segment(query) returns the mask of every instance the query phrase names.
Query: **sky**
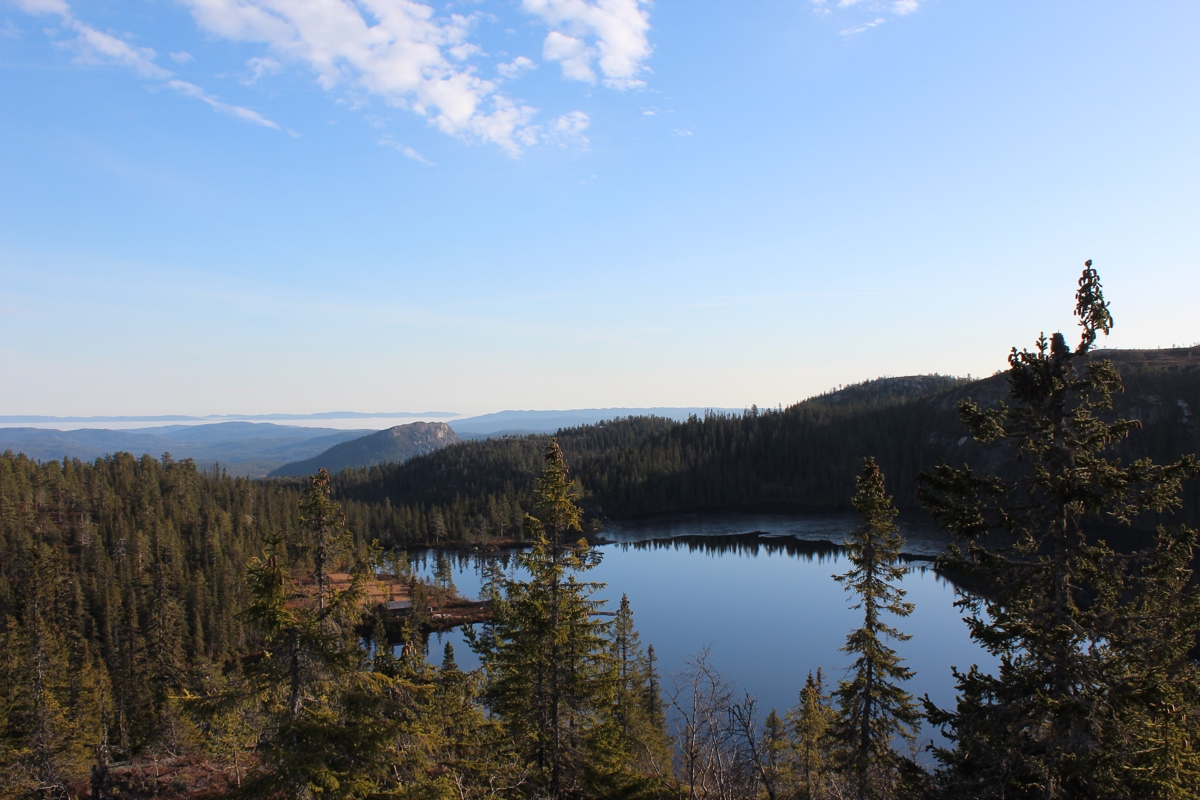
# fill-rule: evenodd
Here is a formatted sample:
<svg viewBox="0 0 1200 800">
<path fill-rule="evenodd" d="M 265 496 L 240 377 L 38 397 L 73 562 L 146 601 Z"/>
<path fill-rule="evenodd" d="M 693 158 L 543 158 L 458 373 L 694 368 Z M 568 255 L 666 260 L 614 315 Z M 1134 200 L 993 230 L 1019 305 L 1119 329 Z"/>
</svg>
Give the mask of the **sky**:
<svg viewBox="0 0 1200 800">
<path fill-rule="evenodd" d="M 647 406 L 771 407 L 872 377 L 927 373 L 988 375 L 1003 367 L 1010 346 L 1031 346 L 1040 331 L 1073 330 L 1073 291 L 1085 258 L 1095 260 L 1117 325 L 1106 347 L 1165 347 L 1200 343 L 1200 4 L 930 0 L 453 0 L 0 0 L 0 414 L 103 415 L 435 410 L 474 414 L 499 410 Z"/>
</svg>

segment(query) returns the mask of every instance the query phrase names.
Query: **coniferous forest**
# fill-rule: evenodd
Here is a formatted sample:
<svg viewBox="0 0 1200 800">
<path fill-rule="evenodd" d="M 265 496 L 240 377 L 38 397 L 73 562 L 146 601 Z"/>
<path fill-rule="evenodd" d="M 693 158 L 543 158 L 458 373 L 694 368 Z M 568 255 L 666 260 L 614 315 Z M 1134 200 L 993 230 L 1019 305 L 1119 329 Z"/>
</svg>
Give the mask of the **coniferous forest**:
<svg viewBox="0 0 1200 800">
<path fill-rule="evenodd" d="M 1007 372 L 975 383 L 951 378 L 883 379 L 779 409 L 688 420 L 628 419 L 536 436 L 462 443 L 406 463 L 296 481 L 235 479 L 170 457 L 37 463 L 9 452 L 0 459 L 0 794 L 13 797 L 530 798 L 1163 798 L 1200 797 L 1200 590 L 1194 577 L 1197 513 L 1196 369 L 1178 354 L 1105 353 L 1094 347 L 1114 322 L 1089 261 L 1076 292 L 1077 343 L 1058 333 L 1011 352 Z M 728 684 L 702 649 L 668 682 L 628 600 L 604 609 L 589 574 L 600 556 L 586 538 L 608 518 L 681 511 L 853 509 L 860 521 L 844 543 L 849 567 L 837 576 L 862 623 L 846 634 L 847 673 L 797 675 L 795 708 L 766 710 Z M 928 514 L 955 539 L 938 566 L 972 588 L 958 597 L 973 639 L 998 660 L 994 675 L 965 665 L 954 673 L 957 703 L 943 708 L 908 691 L 909 671 L 893 646 L 908 637 L 898 514 Z M 482 667 L 464 672 L 449 647 L 436 668 L 426 659 L 424 599 L 388 631 L 378 585 L 404 585 L 414 601 L 435 590 L 405 571 L 392 549 L 417 544 L 476 544 L 521 541 L 520 572 L 487 575 L 491 616 L 469 634 Z M 920 729 L 942 731 L 944 744 L 923 755 L 910 746 Z"/>
</svg>

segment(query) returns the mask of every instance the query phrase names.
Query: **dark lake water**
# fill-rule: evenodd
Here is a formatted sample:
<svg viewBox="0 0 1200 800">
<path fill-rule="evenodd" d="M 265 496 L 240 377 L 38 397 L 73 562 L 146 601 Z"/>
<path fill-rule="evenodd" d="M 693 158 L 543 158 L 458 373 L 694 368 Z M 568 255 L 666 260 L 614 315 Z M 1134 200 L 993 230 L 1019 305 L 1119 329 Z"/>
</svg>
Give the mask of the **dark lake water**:
<svg viewBox="0 0 1200 800">
<path fill-rule="evenodd" d="M 614 610 L 623 592 L 629 597 L 642 645 L 654 644 L 663 677 L 682 669 L 685 657 L 709 646 L 713 664 L 735 685 L 757 696 L 764 713 L 773 707 L 781 712 L 795 705 L 808 671 L 824 668 L 830 685 L 843 676 L 850 659 L 839 650 L 848 632 L 861 623 L 861 612 L 851 610 L 852 599 L 831 576 L 850 569 L 839 544 L 857 521 L 851 516 L 788 516 L 740 515 L 683 517 L 611 526 L 603 533 L 602 562 L 586 578 L 608 584 L 598 595 L 610 600 L 606 610 Z M 916 673 L 908 688 L 917 697 L 926 693 L 942 707 L 954 702 L 951 665 L 963 670 L 975 663 L 989 670 L 995 662 L 971 641 L 960 613 L 954 606 L 955 586 L 930 568 L 932 559 L 947 545 L 945 536 L 932 527 L 901 523 L 909 571 L 901 584 L 916 607 L 910 618 L 892 621 L 913 639 L 893 645 Z M 443 572 L 449 566 L 457 590 L 468 597 L 479 596 L 481 556 L 442 552 Z M 444 642 L 453 643 L 459 666 L 469 669 L 479 664 L 458 630 L 430 637 L 430 660 L 440 663 Z M 420 574 L 433 575 L 439 554 L 427 551 L 411 553 Z"/>
</svg>

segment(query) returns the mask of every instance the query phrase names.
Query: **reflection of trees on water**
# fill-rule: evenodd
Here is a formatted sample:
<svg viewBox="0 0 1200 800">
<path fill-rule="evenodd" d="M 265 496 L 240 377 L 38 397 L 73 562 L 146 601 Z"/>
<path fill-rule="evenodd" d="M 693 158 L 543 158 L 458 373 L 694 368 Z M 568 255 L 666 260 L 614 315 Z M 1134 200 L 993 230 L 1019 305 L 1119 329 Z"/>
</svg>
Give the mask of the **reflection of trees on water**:
<svg viewBox="0 0 1200 800">
<path fill-rule="evenodd" d="M 632 541 L 606 542 L 599 546 L 642 551 L 674 550 L 715 556 L 726 555 L 756 556 L 761 555 L 784 555 L 820 564 L 837 561 L 844 549 L 842 544 L 823 539 L 803 539 L 788 535 L 752 531 L 738 534 L 687 534 Z M 450 574 L 450 567 L 460 572 L 474 572 L 483 581 L 486 568 L 497 567 L 505 574 L 511 574 L 523 547 L 513 547 L 482 553 L 476 550 L 444 548 L 413 551 L 407 554 L 412 573 L 436 580 Z M 932 572 L 940 583 L 960 587 L 934 568 L 934 560 L 930 555 L 901 553 L 901 560 L 907 562 L 912 572 Z"/>
<path fill-rule="evenodd" d="M 730 535 L 687 535 L 622 543 L 618 545 L 624 550 L 632 549 L 643 550 L 686 549 L 690 552 L 701 552 L 711 555 L 731 554 L 757 556 L 761 552 L 769 555 L 782 554 L 811 561 L 816 560 L 820 563 L 837 558 L 843 547 L 826 540 L 805 540 L 750 532 Z"/>
</svg>

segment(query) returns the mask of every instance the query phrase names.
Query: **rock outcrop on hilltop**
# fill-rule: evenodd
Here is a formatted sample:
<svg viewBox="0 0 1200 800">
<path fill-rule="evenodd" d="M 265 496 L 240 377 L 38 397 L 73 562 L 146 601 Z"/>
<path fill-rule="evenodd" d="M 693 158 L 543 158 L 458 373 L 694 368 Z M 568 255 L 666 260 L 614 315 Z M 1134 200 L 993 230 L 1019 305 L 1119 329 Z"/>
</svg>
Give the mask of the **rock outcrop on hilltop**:
<svg viewBox="0 0 1200 800">
<path fill-rule="evenodd" d="M 272 471 L 269 477 L 294 477 L 315 474 L 321 467 L 332 473 L 347 469 L 389 463 L 399 463 L 443 448 L 460 441 L 449 425 L 439 422 L 416 422 L 397 426 L 337 445 L 312 458 L 286 464 Z"/>
</svg>

